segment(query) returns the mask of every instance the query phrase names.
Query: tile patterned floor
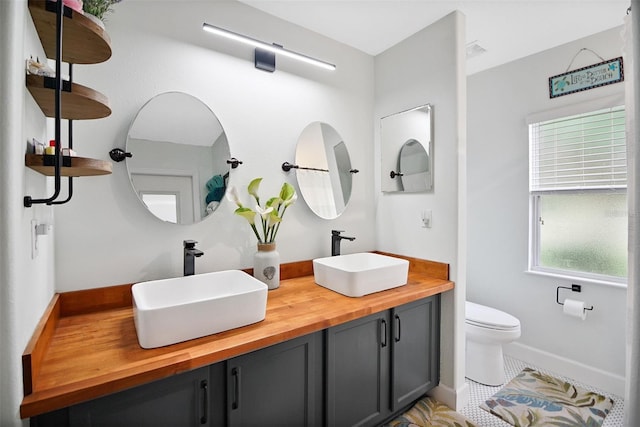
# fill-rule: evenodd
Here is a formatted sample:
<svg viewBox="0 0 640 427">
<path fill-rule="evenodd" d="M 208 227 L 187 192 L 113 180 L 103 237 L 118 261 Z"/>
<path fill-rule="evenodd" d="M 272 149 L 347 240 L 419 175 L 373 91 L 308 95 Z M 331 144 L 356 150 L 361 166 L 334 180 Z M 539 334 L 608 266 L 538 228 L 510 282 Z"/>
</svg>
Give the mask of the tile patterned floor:
<svg viewBox="0 0 640 427">
<path fill-rule="evenodd" d="M 543 369 L 538 368 L 532 365 L 511 357 L 505 356 L 505 362 L 506 382 L 510 381 L 514 377 L 525 367 L 530 367 L 544 373 L 551 375 L 587 389 L 604 395 L 610 397 L 614 400 L 614 405 L 611 412 L 607 416 L 604 421 L 602 427 L 618 427 L 623 426 L 624 401 L 622 397 L 603 392 L 583 383 Z M 486 386 L 467 379 L 470 389 L 470 400 L 468 405 L 459 412 L 470 420 L 483 427 L 509 427 L 509 424 L 481 409 L 479 405 L 484 401 L 500 390 L 502 386 L 496 387 Z"/>
</svg>

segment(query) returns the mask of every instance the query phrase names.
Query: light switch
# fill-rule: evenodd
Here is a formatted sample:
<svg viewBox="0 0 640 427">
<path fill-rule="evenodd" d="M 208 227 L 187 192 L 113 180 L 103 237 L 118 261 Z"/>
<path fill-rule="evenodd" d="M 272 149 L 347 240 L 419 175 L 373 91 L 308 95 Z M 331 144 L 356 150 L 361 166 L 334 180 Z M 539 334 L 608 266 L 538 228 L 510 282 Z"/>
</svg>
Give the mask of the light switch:
<svg viewBox="0 0 640 427">
<path fill-rule="evenodd" d="M 32 259 L 37 258 L 38 254 L 38 236 L 47 235 L 51 229 L 51 224 L 39 224 L 36 219 L 31 219 L 31 253 Z"/>
<path fill-rule="evenodd" d="M 37 220 L 33 219 L 31 221 L 31 255 L 32 259 L 33 259 L 37 258 L 38 254 L 37 237 Z"/>
<path fill-rule="evenodd" d="M 431 228 L 432 226 L 432 211 L 430 210 L 426 210 L 422 212 L 422 217 L 421 217 L 423 225 L 421 226 L 424 228 Z"/>
</svg>

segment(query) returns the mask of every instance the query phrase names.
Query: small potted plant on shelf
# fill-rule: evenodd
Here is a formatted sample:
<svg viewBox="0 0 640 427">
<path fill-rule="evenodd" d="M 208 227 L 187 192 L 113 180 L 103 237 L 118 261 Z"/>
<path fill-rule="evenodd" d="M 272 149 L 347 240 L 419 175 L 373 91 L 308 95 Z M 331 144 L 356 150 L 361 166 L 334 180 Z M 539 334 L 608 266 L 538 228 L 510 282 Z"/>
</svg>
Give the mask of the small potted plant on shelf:
<svg viewBox="0 0 640 427">
<path fill-rule="evenodd" d="M 91 15 L 97 18 L 102 23 L 107 12 L 113 12 L 113 5 L 120 2 L 122 0 L 83 0 L 83 10 L 86 14 Z"/>
</svg>

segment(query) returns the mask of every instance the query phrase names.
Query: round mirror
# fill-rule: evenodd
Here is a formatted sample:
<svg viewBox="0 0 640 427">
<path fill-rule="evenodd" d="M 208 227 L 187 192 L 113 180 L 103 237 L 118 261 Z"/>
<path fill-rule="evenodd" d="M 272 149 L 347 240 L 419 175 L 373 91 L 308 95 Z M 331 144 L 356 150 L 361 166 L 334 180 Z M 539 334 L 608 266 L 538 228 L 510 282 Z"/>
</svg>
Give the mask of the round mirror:
<svg viewBox="0 0 640 427">
<path fill-rule="evenodd" d="M 398 161 L 398 170 L 400 171 L 401 191 L 410 192 L 418 192 L 425 191 L 431 188 L 431 175 L 429 167 L 429 157 L 423 145 L 418 141 L 414 139 L 410 139 L 402 145 Z"/>
<path fill-rule="evenodd" d="M 343 140 L 335 129 L 326 123 L 315 122 L 308 125 L 302 132 L 297 143 L 295 158 L 297 179 L 302 197 L 313 212 L 320 217 L 326 219 L 335 219 L 343 212 L 350 198 L 352 189 L 352 170 L 348 150 Z"/>
<path fill-rule="evenodd" d="M 227 162 L 230 152 L 225 132 L 215 114 L 199 99 L 181 92 L 166 92 L 158 95 L 149 100 L 138 112 L 127 134 L 126 151 L 132 155 L 126 162 L 130 180 L 134 190 L 145 207 L 158 218 L 171 223 L 188 224 L 199 222 L 215 211 L 226 191 L 230 168 Z"/>
</svg>

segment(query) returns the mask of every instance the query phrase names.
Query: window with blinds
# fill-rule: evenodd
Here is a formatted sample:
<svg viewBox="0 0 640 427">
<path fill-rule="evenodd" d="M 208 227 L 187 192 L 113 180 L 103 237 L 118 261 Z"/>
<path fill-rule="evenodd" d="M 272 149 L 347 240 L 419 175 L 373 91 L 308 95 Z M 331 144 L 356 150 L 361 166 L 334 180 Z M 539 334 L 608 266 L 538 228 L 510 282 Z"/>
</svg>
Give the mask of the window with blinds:
<svg viewBox="0 0 640 427">
<path fill-rule="evenodd" d="M 529 124 L 530 152 L 530 181 L 531 231 L 529 271 L 557 276 L 592 280 L 604 283 L 625 284 L 627 274 L 627 229 L 625 108 L 621 106 Z"/>
<path fill-rule="evenodd" d="M 620 106 L 588 113 L 546 121 L 529 125 L 530 139 L 530 191 L 577 190 L 612 188 L 626 188 L 625 106 Z"/>
</svg>

